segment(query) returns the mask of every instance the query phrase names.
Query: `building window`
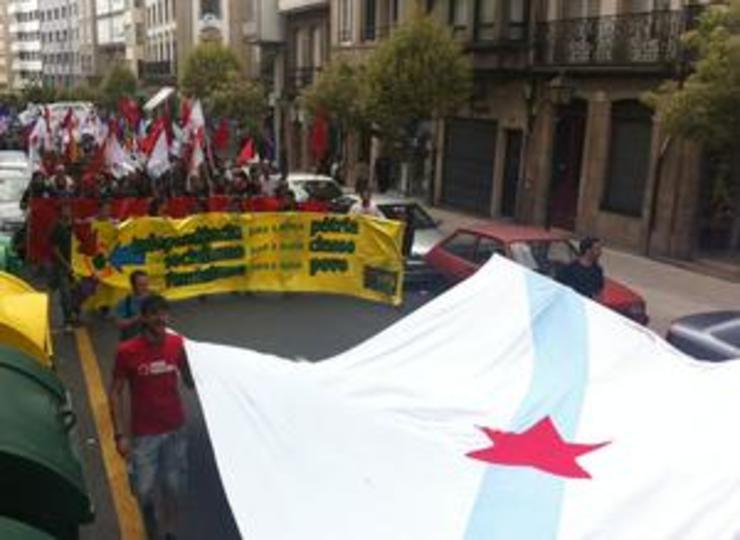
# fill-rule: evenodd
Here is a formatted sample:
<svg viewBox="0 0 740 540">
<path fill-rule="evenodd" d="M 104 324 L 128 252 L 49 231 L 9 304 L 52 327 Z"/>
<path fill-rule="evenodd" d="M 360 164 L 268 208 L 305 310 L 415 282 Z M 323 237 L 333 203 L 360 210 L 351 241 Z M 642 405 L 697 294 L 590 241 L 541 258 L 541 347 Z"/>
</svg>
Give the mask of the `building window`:
<svg viewBox="0 0 740 540">
<path fill-rule="evenodd" d="M 601 0 L 562 0 L 562 14 L 564 18 L 568 19 L 590 17 L 595 17 L 601 15 Z"/>
<path fill-rule="evenodd" d="M 671 6 L 671 0 L 624 0 L 622 7 L 622 12 L 631 13 L 647 13 L 653 11 L 662 11 L 669 10 Z"/>
<path fill-rule="evenodd" d="M 488 0 L 476 0 L 475 23 L 475 37 L 476 41 L 493 41 L 495 38 L 495 26 L 496 4 Z"/>
<path fill-rule="evenodd" d="M 453 32 L 457 35 L 463 34 L 468 24 L 468 4 L 469 0 L 450 0 L 449 9 L 449 23 L 453 28 Z M 488 4 L 493 2 L 484 2 Z"/>
<path fill-rule="evenodd" d="M 377 23 L 377 5 L 376 0 L 363 0 L 363 28 L 362 39 L 365 41 L 373 41 L 376 39 Z"/>
<path fill-rule="evenodd" d="M 220 19 L 221 14 L 220 5 L 220 0 L 201 0 L 201 18 L 203 18 L 210 15 Z"/>
<path fill-rule="evenodd" d="M 321 27 L 317 26 L 312 28 L 313 60 L 312 64 L 314 68 L 322 68 L 324 61 L 324 48 L 323 33 Z"/>
<path fill-rule="evenodd" d="M 338 39 L 340 43 L 352 43 L 352 0 L 339 0 L 339 19 L 338 30 L 339 32 Z"/>
<path fill-rule="evenodd" d="M 652 111 L 637 100 L 616 101 L 612 106 L 611 115 L 611 133 L 609 166 L 602 208 L 617 213 L 635 217 L 641 216 L 650 161 L 652 140 Z"/>
</svg>

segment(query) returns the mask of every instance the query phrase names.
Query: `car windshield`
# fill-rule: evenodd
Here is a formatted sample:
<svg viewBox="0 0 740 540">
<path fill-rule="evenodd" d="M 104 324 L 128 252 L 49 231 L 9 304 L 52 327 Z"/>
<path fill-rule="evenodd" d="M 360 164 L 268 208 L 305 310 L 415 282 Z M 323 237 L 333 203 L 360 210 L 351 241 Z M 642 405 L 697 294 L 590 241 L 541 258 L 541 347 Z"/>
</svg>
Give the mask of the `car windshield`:
<svg viewBox="0 0 740 540">
<path fill-rule="evenodd" d="M 577 257 L 575 250 L 569 241 L 565 240 L 532 240 L 528 241 L 514 242 L 510 245 L 511 255 L 514 260 L 530 269 L 553 277 L 561 267 L 570 263 Z"/>
<path fill-rule="evenodd" d="M 24 177 L 19 176 L 17 177 L 8 177 L 0 178 L 0 202 L 13 202 L 20 201 L 26 186 L 26 181 Z"/>
<path fill-rule="evenodd" d="M 320 180 L 312 180 L 306 181 L 298 182 L 298 186 L 304 190 L 309 196 L 312 199 L 323 201 L 329 201 L 341 197 L 343 193 L 339 187 L 335 184 L 333 182 Z"/>
<path fill-rule="evenodd" d="M 436 224 L 429 214 L 419 205 L 414 203 L 399 203 L 397 204 L 382 204 L 378 205 L 379 209 L 386 218 L 394 220 L 403 220 L 407 209 L 410 208 L 412 212 L 414 229 L 419 230 L 437 228 Z"/>
</svg>

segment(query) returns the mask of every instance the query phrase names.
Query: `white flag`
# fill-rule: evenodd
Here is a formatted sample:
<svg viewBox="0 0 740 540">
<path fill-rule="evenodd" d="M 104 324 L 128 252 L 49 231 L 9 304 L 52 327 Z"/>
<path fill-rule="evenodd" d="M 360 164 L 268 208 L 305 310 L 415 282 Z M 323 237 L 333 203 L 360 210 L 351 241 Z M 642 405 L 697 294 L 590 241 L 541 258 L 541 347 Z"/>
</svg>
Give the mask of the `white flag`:
<svg viewBox="0 0 740 540">
<path fill-rule="evenodd" d="M 242 536 L 254 540 L 312 540 L 669 539 L 740 539 L 740 435 L 735 420 L 740 407 L 740 362 L 704 364 L 685 357 L 648 330 L 546 278 L 497 256 L 474 276 L 356 348 L 318 364 L 296 363 L 252 351 L 187 341 L 188 354 L 226 495 Z"/>
<path fill-rule="evenodd" d="M 106 166 L 113 176 L 119 179 L 137 170 L 137 165 L 123 149 L 115 133 L 111 133 L 106 142 L 105 153 Z"/>
<path fill-rule="evenodd" d="M 158 178 L 166 172 L 170 168 L 169 151 L 166 132 L 162 130 L 150 155 L 147 162 L 147 171 L 151 178 Z"/>
</svg>

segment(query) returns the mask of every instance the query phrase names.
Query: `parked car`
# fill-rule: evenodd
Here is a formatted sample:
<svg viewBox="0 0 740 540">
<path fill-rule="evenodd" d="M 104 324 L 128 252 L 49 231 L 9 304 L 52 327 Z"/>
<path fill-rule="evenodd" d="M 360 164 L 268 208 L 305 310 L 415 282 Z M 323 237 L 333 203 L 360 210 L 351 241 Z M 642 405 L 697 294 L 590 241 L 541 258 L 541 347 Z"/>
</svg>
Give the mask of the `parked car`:
<svg viewBox="0 0 740 540">
<path fill-rule="evenodd" d="M 17 150 L 0 150 L 0 173 L 8 171 L 15 172 L 27 173 L 30 179 L 31 168 L 30 161 L 25 152 Z"/>
<path fill-rule="evenodd" d="M 559 269 L 577 258 L 577 253 L 571 238 L 549 230 L 533 227 L 494 223 L 482 223 L 459 229 L 432 249 L 426 256 L 427 262 L 442 273 L 453 283 L 460 282 L 473 274 L 495 254 L 504 256 L 535 271 L 554 278 Z M 649 320 L 644 299 L 626 286 L 608 278 L 605 281 L 605 287 L 598 301 L 617 312 L 641 324 L 647 324 Z"/>
<path fill-rule="evenodd" d="M 287 183 L 289 188 L 294 194 L 297 202 L 301 203 L 310 200 L 325 202 L 331 204 L 345 196 L 341 186 L 332 177 L 311 173 L 294 172 L 289 174 L 287 178 Z M 278 176 L 272 180 L 279 180 Z"/>
<path fill-rule="evenodd" d="M 0 167 L 0 232 L 8 234 L 13 234 L 24 226 L 25 216 L 20 204 L 24 192 L 30 181 L 30 175 L 24 171 L 12 169 L 4 169 Z"/>
<path fill-rule="evenodd" d="M 740 311 L 720 311 L 689 315 L 675 320 L 670 326 L 666 336 L 667 341 L 683 352 L 697 359 L 716 362 L 734 359 L 740 359 Z"/>
</svg>

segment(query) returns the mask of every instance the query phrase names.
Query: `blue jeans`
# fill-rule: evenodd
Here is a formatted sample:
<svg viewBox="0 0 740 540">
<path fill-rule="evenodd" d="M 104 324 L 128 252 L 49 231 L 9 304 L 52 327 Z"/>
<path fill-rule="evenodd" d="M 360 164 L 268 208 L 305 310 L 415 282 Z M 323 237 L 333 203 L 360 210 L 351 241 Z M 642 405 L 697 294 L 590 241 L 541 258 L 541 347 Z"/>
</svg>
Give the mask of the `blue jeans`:
<svg viewBox="0 0 740 540">
<path fill-rule="evenodd" d="M 177 505 L 184 495 L 187 487 L 187 442 L 184 427 L 175 431 L 161 434 L 133 437 L 129 467 L 129 476 L 132 490 L 138 501 L 142 511 L 144 522 L 150 537 L 155 538 L 158 527 L 155 502 L 159 490 L 161 498 Z"/>
</svg>

